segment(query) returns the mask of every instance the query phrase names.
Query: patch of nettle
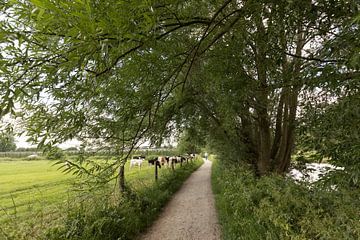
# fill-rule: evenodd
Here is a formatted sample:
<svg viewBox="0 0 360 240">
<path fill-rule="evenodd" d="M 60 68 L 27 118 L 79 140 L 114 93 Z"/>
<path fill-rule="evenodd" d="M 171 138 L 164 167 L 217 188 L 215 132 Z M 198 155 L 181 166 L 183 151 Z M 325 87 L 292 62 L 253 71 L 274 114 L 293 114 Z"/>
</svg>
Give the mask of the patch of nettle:
<svg viewBox="0 0 360 240">
<path fill-rule="evenodd" d="M 301 182 L 295 182 L 292 178 L 272 175 L 258 178 L 249 170 L 240 166 L 229 165 L 216 161 L 213 167 L 212 179 L 214 192 L 216 196 L 216 203 L 223 232 L 223 239 L 272 239 L 360 239 L 360 187 L 344 181 L 344 177 L 336 176 L 336 172 L 315 183 Z M 347 174 L 344 170 L 338 174 Z"/>
</svg>

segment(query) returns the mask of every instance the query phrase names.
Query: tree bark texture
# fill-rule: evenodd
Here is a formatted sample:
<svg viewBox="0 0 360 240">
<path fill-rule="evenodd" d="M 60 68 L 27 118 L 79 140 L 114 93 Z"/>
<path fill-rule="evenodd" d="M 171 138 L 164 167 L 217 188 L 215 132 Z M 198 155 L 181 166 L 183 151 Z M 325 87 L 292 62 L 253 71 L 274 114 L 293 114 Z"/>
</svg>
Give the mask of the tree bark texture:
<svg viewBox="0 0 360 240">
<path fill-rule="evenodd" d="M 280 174 L 285 172 L 288 168 L 290 164 L 291 159 L 291 155 L 293 148 L 295 138 L 294 133 L 295 135 L 295 126 L 297 103 L 297 99 L 298 93 L 293 90 L 286 90 L 284 97 L 284 106 L 282 118 L 281 120 L 282 124 L 277 126 L 276 131 L 281 132 L 279 137 L 274 139 L 272 156 L 273 158 L 275 171 Z M 281 130 L 279 131 L 278 126 Z"/>
<path fill-rule="evenodd" d="M 125 192 L 125 174 L 124 176 L 125 170 L 125 166 L 123 165 L 121 165 L 119 169 L 119 188 L 120 192 L 123 192 L 121 193 Z"/>
</svg>

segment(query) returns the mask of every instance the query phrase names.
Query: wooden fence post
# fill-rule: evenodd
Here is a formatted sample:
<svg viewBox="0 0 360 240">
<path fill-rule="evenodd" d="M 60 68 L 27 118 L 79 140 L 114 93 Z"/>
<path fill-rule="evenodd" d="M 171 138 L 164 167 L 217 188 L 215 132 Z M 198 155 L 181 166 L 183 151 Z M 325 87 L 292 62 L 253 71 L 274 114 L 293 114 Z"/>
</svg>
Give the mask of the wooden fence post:
<svg viewBox="0 0 360 240">
<path fill-rule="evenodd" d="M 157 161 L 155 161 L 155 181 L 159 180 L 158 179 L 158 168 L 159 162 Z"/>
</svg>

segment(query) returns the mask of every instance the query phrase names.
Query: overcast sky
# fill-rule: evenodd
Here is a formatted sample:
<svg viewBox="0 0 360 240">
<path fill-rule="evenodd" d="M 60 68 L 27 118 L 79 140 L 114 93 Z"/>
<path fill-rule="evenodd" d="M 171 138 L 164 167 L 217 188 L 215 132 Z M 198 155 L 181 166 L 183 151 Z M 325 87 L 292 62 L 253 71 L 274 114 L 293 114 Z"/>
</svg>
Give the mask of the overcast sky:
<svg viewBox="0 0 360 240">
<path fill-rule="evenodd" d="M 36 147 L 36 145 L 31 145 L 30 143 L 26 142 L 27 137 L 25 136 L 21 136 L 19 137 L 15 137 L 15 141 L 17 148 L 25 148 Z M 58 145 L 58 147 L 63 148 L 61 149 L 66 149 L 72 147 L 80 147 L 80 142 L 76 140 L 70 140 L 72 141 L 67 141 L 64 143 Z"/>
</svg>

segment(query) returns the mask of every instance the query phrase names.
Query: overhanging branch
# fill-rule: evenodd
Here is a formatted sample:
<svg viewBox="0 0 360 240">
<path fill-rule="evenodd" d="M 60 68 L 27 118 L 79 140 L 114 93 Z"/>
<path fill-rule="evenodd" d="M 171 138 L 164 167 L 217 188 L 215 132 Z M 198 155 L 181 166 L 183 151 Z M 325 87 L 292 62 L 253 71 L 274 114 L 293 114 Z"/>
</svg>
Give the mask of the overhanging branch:
<svg viewBox="0 0 360 240">
<path fill-rule="evenodd" d="M 312 57 L 307 57 L 294 54 L 286 52 L 285 53 L 285 54 L 294 58 L 303 59 L 303 60 L 312 61 L 317 61 L 323 63 L 342 63 L 345 61 L 341 59 L 340 60 L 330 59 L 323 59 Z"/>
</svg>

